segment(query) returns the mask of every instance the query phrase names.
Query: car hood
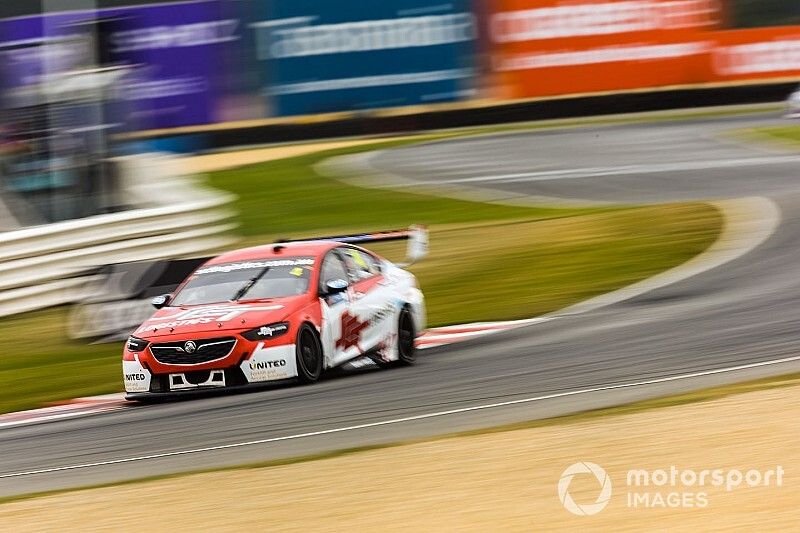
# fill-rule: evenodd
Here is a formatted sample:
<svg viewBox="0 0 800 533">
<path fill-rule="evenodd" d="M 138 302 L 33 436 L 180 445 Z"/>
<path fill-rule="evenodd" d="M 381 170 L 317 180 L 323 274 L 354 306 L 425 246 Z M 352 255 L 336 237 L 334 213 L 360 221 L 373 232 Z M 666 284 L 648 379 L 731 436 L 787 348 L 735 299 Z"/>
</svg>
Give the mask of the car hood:
<svg viewBox="0 0 800 533">
<path fill-rule="evenodd" d="M 268 300 L 233 302 L 193 306 L 167 307 L 157 311 L 134 332 L 135 336 L 147 340 L 159 337 L 179 335 L 184 338 L 196 335 L 206 335 L 210 333 L 233 330 L 242 331 L 269 324 L 282 321 L 302 307 L 308 299 L 307 295 Z"/>
</svg>

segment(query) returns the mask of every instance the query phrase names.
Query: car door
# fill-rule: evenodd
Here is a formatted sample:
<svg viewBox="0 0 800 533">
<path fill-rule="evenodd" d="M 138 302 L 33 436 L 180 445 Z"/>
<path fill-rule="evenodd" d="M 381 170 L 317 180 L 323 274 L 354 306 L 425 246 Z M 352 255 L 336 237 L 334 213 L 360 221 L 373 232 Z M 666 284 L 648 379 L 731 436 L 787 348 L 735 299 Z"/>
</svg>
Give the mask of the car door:
<svg viewBox="0 0 800 533">
<path fill-rule="evenodd" d="M 321 340 L 325 357 L 325 367 L 327 368 L 337 365 L 352 357 L 355 349 L 352 343 L 347 342 L 347 334 L 352 335 L 352 319 L 350 303 L 351 295 L 350 289 L 330 295 L 327 290 L 327 283 L 334 280 L 343 280 L 349 283 L 349 275 L 340 252 L 335 249 L 328 252 L 323 259 L 320 269 L 319 288 L 319 294 L 322 320 L 321 329 Z"/>
<path fill-rule="evenodd" d="M 358 330 L 358 347 L 361 353 L 393 345 L 394 341 L 392 336 L 395 332 L 395 306 L 391 291 L 386 285 L 377 259 L 366 251 L 353 247 L 345 247 L 340 250 L 348 271 L 350 284 L 350 304 L 351 312 L 356 321 L 355 326 Z"/>
</svg>

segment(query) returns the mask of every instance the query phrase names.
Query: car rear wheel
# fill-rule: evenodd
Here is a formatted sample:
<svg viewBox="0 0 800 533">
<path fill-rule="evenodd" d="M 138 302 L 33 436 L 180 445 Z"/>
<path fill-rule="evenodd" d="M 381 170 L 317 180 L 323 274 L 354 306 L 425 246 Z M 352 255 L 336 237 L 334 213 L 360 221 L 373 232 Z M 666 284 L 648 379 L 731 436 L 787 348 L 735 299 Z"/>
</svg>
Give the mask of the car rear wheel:
<svg viewBox="0 0 800 533">
<path fill-rule="evenodd" d="M 322 373 L 323 361 L 323 354 L 318 334 L 312 326 L 308 324 L 303 324 L 298 331 L 296 343 L 296 354 L 298 381 L 302 383 L 311 383 L 317 381 Z"/>
<path fill-rule="evenodd" d="M 416 350 L 415 343 L 416 333 L 412 317 L 408 308 L 404 308 L 400 313 L 398 321 L 398 333 L 397 337 L 399 362 L 404 365 L 410 365 L 414 364 L 416 357 Z"/>
</svg>

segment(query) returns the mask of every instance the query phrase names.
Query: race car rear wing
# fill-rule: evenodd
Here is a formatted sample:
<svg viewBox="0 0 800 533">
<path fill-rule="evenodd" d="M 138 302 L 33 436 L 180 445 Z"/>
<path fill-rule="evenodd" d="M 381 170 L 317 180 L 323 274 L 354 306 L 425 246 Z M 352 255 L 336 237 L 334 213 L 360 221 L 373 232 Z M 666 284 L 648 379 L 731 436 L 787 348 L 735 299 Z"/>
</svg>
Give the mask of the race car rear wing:
<svg viewBox="0 0 800 533">
<path fill-rule="evenodd" d="M 379 232 L 308 238 L 293 240 L 282 240 L 278 242 L 332 241 L 351 244 L 358 244 L 402 240 L 408 240 L 405 263 L 398 264 L 401 268 L 405 268 L 425 257 L 428 252 L 428 230 L 426 225 L 413 225 L 407 229 L 380 231 Z"/>
</svg>

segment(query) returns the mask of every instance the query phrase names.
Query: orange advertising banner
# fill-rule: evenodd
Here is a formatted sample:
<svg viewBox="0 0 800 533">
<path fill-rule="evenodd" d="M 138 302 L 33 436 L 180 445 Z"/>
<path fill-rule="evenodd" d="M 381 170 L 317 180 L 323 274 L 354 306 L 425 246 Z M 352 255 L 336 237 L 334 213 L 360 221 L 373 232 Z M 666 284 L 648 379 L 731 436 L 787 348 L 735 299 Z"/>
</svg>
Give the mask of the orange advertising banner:
<svg viewBox="0 0 800 533">
<path fill-rule="evenodd" d="M 486 21 L 494 84 L 500 88 L 498 96 L 516 98 L 611 91 L 708 82 L 712 77 L 710 58 L 714 45 L 713 37 L 721 22 L 722 8 L 718 0 L 497 0 Z"/>
<path fill-rule="evenodd" d="M 742 30 L 728 30 L 714 33 L 716 45 L 711 58 L 712 69 L 715 81 L 800 77 L 800 26 L 762 28 Z"/>
</svg>

